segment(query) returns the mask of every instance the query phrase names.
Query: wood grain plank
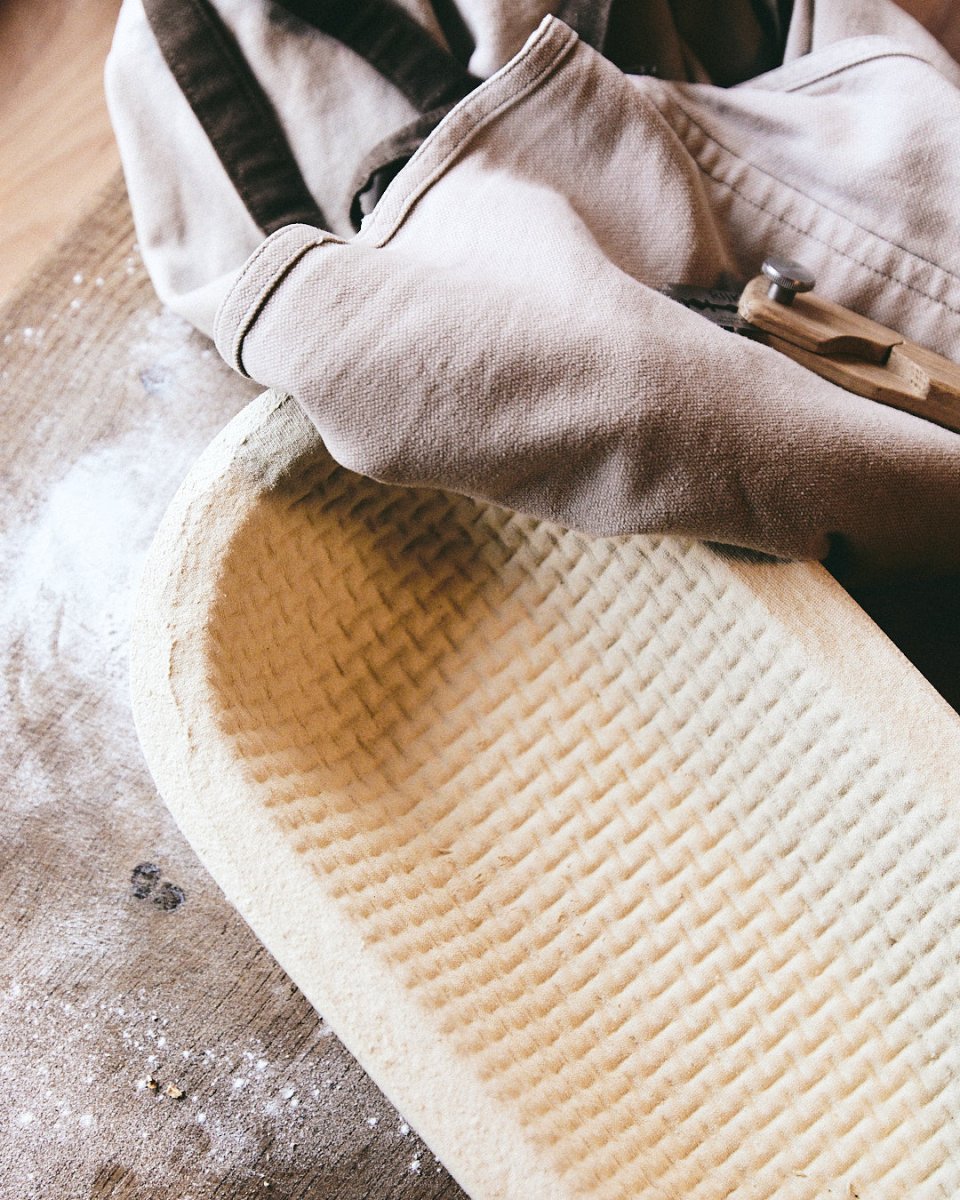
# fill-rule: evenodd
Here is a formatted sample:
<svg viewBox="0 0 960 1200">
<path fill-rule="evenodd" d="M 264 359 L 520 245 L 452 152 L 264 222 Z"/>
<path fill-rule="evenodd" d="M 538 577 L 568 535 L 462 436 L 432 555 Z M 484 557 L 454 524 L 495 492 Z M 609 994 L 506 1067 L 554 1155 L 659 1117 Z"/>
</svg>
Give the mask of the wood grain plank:
<svg viewBox="0 0 960 1200">
<path fill-rule="evenodd" d="M 0 6 L 0 232 L 0 296 L 9 294 L 40 256 L 79 221 L 91 200 L 117 170 L 119 161 L 103 98 L 102 71 L 120 0 L 8 0 Z"/>
<path fill-rule="evenodd" d="M 193 460 L 257 389 L 228 370 L 202 338 L 158 305 L 133 245 L 133 228 L 119 178 L 76 232 L 0 313 L 0 564 L 0 775 L 0 1079 L 9 1100 L 0 1146 L 0 1196 L 81 1200 L 256 1200 L 464 1200 L 463 1194 L 227 903 L 178 830 L 147 775 L 128 704 L 127 625 L 140 560 L 164 509 Z M 166 1095 L 167 1083 L 185 1092 L 181 1099 Z"/>
</svg>

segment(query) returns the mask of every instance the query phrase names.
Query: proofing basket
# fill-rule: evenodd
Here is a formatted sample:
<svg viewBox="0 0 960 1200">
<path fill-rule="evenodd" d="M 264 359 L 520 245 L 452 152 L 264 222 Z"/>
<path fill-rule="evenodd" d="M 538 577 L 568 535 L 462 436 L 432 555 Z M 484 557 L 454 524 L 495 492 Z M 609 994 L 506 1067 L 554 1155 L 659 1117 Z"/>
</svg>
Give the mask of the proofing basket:
<svg viewBox="0 0 960 1200">
<path fill-rule="evenodd" d="M 472 1197 L 717 1200 L 721 1197 L 954 1197 L 960 1193 L 960 899 L 958 719 L 833 581 L 816 565 L 737 562 L 691 540 L 645 537 L 596 540 L 443 492 L 386 487 L 337 467 L 293 401 L 269 391 L 232 422 L 195 465 L 160 528 L 144 575 L 133 642 L 134 709 L 141 740 L 158 788 L 198 855 L 266 946 Z"/>
</svg>

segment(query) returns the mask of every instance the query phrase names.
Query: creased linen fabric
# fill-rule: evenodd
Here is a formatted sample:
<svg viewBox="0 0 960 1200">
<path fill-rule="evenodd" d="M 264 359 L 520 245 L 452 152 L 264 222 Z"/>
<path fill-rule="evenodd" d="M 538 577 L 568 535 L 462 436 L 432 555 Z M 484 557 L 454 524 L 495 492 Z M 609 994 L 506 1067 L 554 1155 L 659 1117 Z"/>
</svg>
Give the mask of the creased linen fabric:
<svg viewBox="0 0 960 1200">
<path fill-rule="evenodd" d="M 215 339 L 226 359 L 258 381 L 293 393 L 316 424 L 335 458 L 348 467 L 391 483 L 443 486 L 600 535 L 668 529 L 798 558 L 842 557 L 869 568 L 954 567 L 960 562 L 960 436 L 838 389 L 771 350 L 722 331 L 653 290 L 676 279 L 706 283 L 753 274 L 766 252 L 793 254 L 814 267 L 824 292 L 948 354 L 960 344 L 960 253 L 955 235 L 960 168 L 948 144 L 960 123 L 960 93 L 913 49 L 884 38 L 849 39 L 787 65 L 751 86 L 728 90 L 628 77 L 550 17 L 516 58 L 454 110 L 400 174 L 356 238 L 346 243 L 307 226 L 275 233 L 254 256 L 219 312 Z M 907 160 L 923 163 L 925 188 L 891 203 L 887 171 Z"/>
<path fill-rule="evenodd" d="M 768 23 L 754 21 L 758 5 L 729 4 L 720 12 L 683 0 L 649 0 L 613 7 L 603 56 L 551 18 L 524 44 L 549 0 L 465 0 L 457 7 L 411 0 L 403 7 L 477 75 L 495 73 L 442 120 L 353 235 L 350 188 L 373 146 L 411 124 L 412 105 L 356 54 L 268 6 L 215 3 L 265 88 L 328 227 L 290 225 L 264 242 L 152 42 L 139 0 L 126 0 L 107 78 L 144 256 L 162 298 L 207 332 L 215 326 L 218 348 L 240 371 L 296 396 L 342 464 L 388 482 L 449 488 L 593 533 L 676 532 L 863 570 L 960 568 L 960 436 L 849 394 L 771 351 L 719 331 L 656 292 L 668 283 L 731 284 L 752 276 L 770 252 L 800 259 L 816 271 L 819 291 L 956 360 L 960 355 L 960 70 L 930 36 L 891 3 L 796 1 L 788 28 L 776 22 L 791 6 L 770 2 Z M 718 87 L 768 59 L 776 42 L 784 65 L 731 87 Z M 139 65 L 164 80 L 157 93 L 133 86 Z M 724 60 L 724 45 L 741 47 L 742 61 Z M 157 122 L 158 104 L 172 115 L 169 127 Z"/>
<path fill-rule="evenodd" d="M 209 335 L 218 303 L 262 237 L 162 56 L 140 0 L 124 0 L 105 74 L 106 95 L 131 198 L 141 255 L 163 302 Z M 352 187 L 372 151 L 415 119 L 416 111 L 407 98 L 356 53 L 265 0 L 210 0 L 262 87 L 331 232 L 350 237 Z M 627 72 L 649 72 L 665 79 L 711 82 L 711 68 L 723 84 L 745 78 L 770 63 L 778 48 L 766 45 L 750 0 L 728 0 L 715 12 L 697 0 L 640 0 L 612 6 L 606 52 Z M 461 0 L 434 5 L 428 0 L 396 0 L 437 44 L 455 54 L 475 77 L 488 77 L 515 55 L 545 15 L 556 7 L 554 0 Z M 785 48 L 787 59 L 808 53 L 868 23 L 868 32 L 892 32 L 920 47 L 943 70 L 956 70 L 944 51 L 917 25 L 888 2 L 868 5 L 866 18 L 850 0 L 828 6 L 796 0 Z M 782 0 L 763 0 L 770 12 L 787 7 Z M 770 18 L 776 40 L 781 32 Z"/>
</svg>

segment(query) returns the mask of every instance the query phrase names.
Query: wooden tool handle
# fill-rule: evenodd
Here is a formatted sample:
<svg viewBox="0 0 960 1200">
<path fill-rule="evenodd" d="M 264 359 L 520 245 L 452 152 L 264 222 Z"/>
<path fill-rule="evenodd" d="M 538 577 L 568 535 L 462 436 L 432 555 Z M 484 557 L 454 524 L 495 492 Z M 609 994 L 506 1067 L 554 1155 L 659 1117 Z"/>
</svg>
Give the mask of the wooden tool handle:
<svg viewBox="0 0 960 1200">
<path fill-rule="evenodd" d="M 825 378 L 850 391 L 960 432 L 960 366 L 934 352 L 906 340 L 897 332 L 812 293 L 798 295 L 789 306 L 768 296 L 769 281 L 761 275 L 748 282 L 739 300 L 739 315 L 758 331 L 758 338 Z"/>
<path fill-rule="evenodd" d="M 885 363 L 892 347 L 903 341 L 902 335 L 882 325 L 810 292 L 796 297 L 789 307 L 768 296 L 769 281 L 761 275 L 748 282 L 740 298 L 739 313 L 743 319 L 764 332 L 788 341 L 815 354 L 842 354 L 851 355 L 869 362 Z"/>
<path fill-rule="evenodd" d="M 906 341 L 891 352 L 888 369 L 904 378 L 913 390 L 921 392 L 933 401 L 956 405 L 960 404 L 960 366 L 926 348 L 911 342 Z"/>
<path fill-rule="evenodd" d="M 941 383 L 932 384 L 930 377 L 907 355 L 917 351 L 941 362 L 947 362 L 930 351 L 907 344 L 895 348 L 891 353 L 891 361 L 897 355 L 897 369 L 841 355 L 818 355 L 770 334 L 762 333 L 759 339 L 821 376 L 856 394 L 907 412 L 960 433 L 960 394 L 956 390 L 960 380 L 960 369 L 951 363 L 946 364 L 956 373 L 949 393 Z"/>
</svg>

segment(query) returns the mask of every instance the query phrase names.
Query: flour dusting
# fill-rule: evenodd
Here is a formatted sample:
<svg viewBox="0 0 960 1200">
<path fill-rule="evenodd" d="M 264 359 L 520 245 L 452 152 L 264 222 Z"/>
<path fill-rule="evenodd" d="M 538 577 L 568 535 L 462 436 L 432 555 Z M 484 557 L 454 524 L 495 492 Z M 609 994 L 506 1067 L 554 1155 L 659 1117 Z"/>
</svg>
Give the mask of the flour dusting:
<svg viewBox="0 0 960 1200">
<path fill-rule="evenodd" d="M 228 906 L 178 831 L 149 780 L 132 724 L 128 694 L 128 639 L 141 563 L 175 490 L 203 449 L 258 388 L 232 373 L 188 325 L 149 299 L 88 342 L 71 390 L 29 390 L 61 330 L 82 331 L 119 289 L 143 286 L 135 250 L 111 269 L 78 255 L 63 272 L 59 310 L 25 313 L 0 333 L 9 354 L 1 372 L 25 407 L 31 445 L 49 438 L 59 452 L 52 469 L 24 474 L 4 511 L 0 573 L 0 756 L 5 780 L 0 947 L 0 1087 L 8 1100 L 0 1146 L 0 1194 L 22 1200 L 72 1200 L 101 1194 L 198 1200 L 223 1185 L 222 1195 L 283 1194 L 286 1179 L 300 1196 L 306 1171 L 321 1180 L 329 1162 L 383 1161 L 385 1181 L 402 1182 L 412 1159 L 427 1153 Z M 66 403 L 86 414 L 73 441 L 59 440 Z"/>
</svg>

